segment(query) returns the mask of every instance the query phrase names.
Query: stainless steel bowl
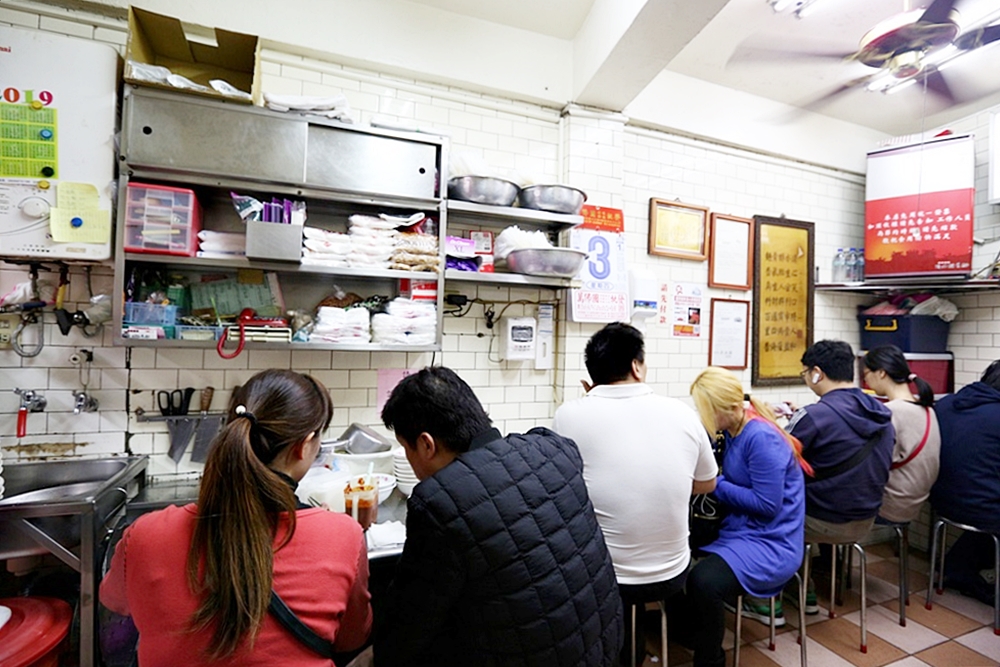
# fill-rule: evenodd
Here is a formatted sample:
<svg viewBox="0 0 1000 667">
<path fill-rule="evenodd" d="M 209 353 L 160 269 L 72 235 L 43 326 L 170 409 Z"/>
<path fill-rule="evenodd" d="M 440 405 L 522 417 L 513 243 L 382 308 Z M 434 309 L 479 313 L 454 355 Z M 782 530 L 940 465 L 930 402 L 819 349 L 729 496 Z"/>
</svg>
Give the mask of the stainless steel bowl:
<svg viewBox="0 0 1000 667">
<path fill-rule="evenodd" d="M 578 250 L 567 248 L 530 248 L 510 251 L 506 259 L 508 268 L 513 272 L 530 275 L 540 276 L 570 278 L 576 275 L 588 253 Z"/>
<path fill-rule="evenodd" d="M 586 194 L 581 190 L 567 186 L 559 185 L 535 185 L 522 188 L 518 196 L 518 202 L 521 207 L 525 208 L 565 214 L 578 214 L 586 200 Z"/>
<path fill-rule="evenodd" d="M 514 183 L 500 178 L 480 176 L 463 176 L 450 179 L 448 183 L 448 194 L 450 198 L 482 204 L 501 206 L 511 206 L 517 197 L 520 187 Z"/>
</svg>

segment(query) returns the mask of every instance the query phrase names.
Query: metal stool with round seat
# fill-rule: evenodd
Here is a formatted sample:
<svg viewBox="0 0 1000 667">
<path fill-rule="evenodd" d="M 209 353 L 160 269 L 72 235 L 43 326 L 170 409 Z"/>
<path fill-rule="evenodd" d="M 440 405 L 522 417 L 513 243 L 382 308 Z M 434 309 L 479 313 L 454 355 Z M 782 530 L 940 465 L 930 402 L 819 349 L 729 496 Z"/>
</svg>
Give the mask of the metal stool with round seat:
<svg viewBox="0 0 1000 667">
<path fill-rule="evenodd" d="M 945 547 L 947 535 L 947 527 L 952 526 L 962 530 L 989 535 L 994 541 L 994 635 L 1000 635 L 1000 536 L 996 533 L 946 518 L 939 515 L 933 525 L 932 532 L 929 579 L 925 606 L 929 611 L 932 607 L 932 601 L 935 590 L 938 594 L 942 594 L 944 590 L 944 577 Z M 937 549 L 940 544 L 941 552 L 936 578 L 935 562 L 937 559 Z"/>
<path fill-rule="evenodd" d="M 802 583 L 802 578 L 797 572 L 794 576 L 798 583 L 799 599 L 799 636 L 801 667 L 807 667 L 806 625 L 805 614 L 805 588 Z M 735 625 L 734 667 L 739 667 L 740 661 L 741 638 L 742 630 L 742 614 L 743 596 L 739 595 L 736 600 Z M 769 600 L 770 611 L 769 638 L 769 650 L 774 651 L 776 647 L 775 603 L 776 597 L 772 596 Z"/>
<path fill-rule="evenodd" d="M 860 577 L 861 581 L 860 590 L 861 601 L 860 616 L 860 631 L 861 635 L 860 648 L 861 653 L 867 653 L 867 587 L 866 583 L 867 569 L 866 553 L 863 546 L 857 542 L 834 543 L 830 542 L 816 542 L 830 544 L 832 549 L 830 598 L 830 604 L 828 612 L 830 618 L 836 618 L 835 608 L 837 597 L 837 586 L 838 552 L 840 548 L 852 548 L 858 553 L 860 561 Z M 811 543 L 807 543 L 803 580 L 809 582 Z"/>
<path fill-rule="evenodd" d="M 641 661 L 637 662 L 636 640 L 637 614 L 637 609 L 641 608 L 644 609 L 646 602 L 657 602 L 661 615 L 661 660 L 664 667 L 668 666 L 668 649 L 667 616 L 666 606 L 664 600 L 656 600 L 636 601 L 629 605 L 631 617 L 631 635 L 630 639 L 631 643 L 631 663 L 632 667 L 639 667 Z"/>
</svg>

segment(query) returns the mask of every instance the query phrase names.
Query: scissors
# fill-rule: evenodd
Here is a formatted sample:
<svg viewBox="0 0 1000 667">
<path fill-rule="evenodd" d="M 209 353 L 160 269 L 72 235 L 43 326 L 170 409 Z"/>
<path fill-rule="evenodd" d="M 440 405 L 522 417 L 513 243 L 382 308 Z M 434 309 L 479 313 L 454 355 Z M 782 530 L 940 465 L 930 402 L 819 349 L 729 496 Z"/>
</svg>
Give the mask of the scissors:
<svg viewBox="0 0 1000 667">
<path fill-rule="evenodd" d="M 190 400 L 195 388 L 189 387 L 183 390 L 177 389 L 172 391 L 162 390 L 156 392 L 157 402 L 160 411 L 163 416 L 180 415 L 184 415 L 188 414 Z"/>
</svg>

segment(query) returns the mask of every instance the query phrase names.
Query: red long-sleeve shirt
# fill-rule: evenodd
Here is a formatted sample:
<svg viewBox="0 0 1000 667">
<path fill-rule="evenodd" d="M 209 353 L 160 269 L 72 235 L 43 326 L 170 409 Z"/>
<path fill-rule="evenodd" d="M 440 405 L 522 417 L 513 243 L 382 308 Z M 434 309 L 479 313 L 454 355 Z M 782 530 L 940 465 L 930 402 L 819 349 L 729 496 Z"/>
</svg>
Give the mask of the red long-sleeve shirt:
<svg viewBox="0 0 1000 667">
<path fill-rule="evenodd" d="M 191 634 L 188 627 L 199 602 L 186 584 L 186 560 L 198 514 L 194 504 L 181 507 L 172 506 L 140 517 L 125 533 L 114 554 L 111 567 L 100 587 L 100 602 L 118 614 L 131 615 L 140 634 L 139 663 L 146 667 L 185 665 L 239 666 L 292 665 L 329 667 L 330 663 L 300 643 L 268 613 L 252 650 L 244 646 L 226 661 L 207 662 L 203 652 L 211 636 L 210 629 Z M 358 523 L 347 516 L 317 509 L 298 510 L 295 534 L 290 542 L 274 554 L 273 588 L 305 624 L 334 643 L 337 651 L 352 650 L 362 645 L 370 633 L 372 618 L 368 588 L 368 561 L 364 536 Z M 279 525 L 279 540 L 285 524 Z"/>
</svg>

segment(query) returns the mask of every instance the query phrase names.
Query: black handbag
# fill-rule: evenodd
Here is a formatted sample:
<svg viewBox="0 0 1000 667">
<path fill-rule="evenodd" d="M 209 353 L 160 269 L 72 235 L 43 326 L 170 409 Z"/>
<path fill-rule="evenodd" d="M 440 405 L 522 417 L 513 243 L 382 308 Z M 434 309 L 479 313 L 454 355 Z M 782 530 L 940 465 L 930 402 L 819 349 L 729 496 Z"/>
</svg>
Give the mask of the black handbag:
<svg viewBox="0 0 1000 667">
<path fill-rule="evenodd" d="M 718 538 L 722 521 L 726 513 L 724 508 L 713 493 L 693 495 L 690 504 L 689 529 L 689 546 L 696 556 L 700 555 L 701 548 L 710 544 Z M 721 472 L 724 455 L 725 441 L 725 436 L 721 432 L 716 434 L 712 447 L 715 458 Z"/>
</svg>

